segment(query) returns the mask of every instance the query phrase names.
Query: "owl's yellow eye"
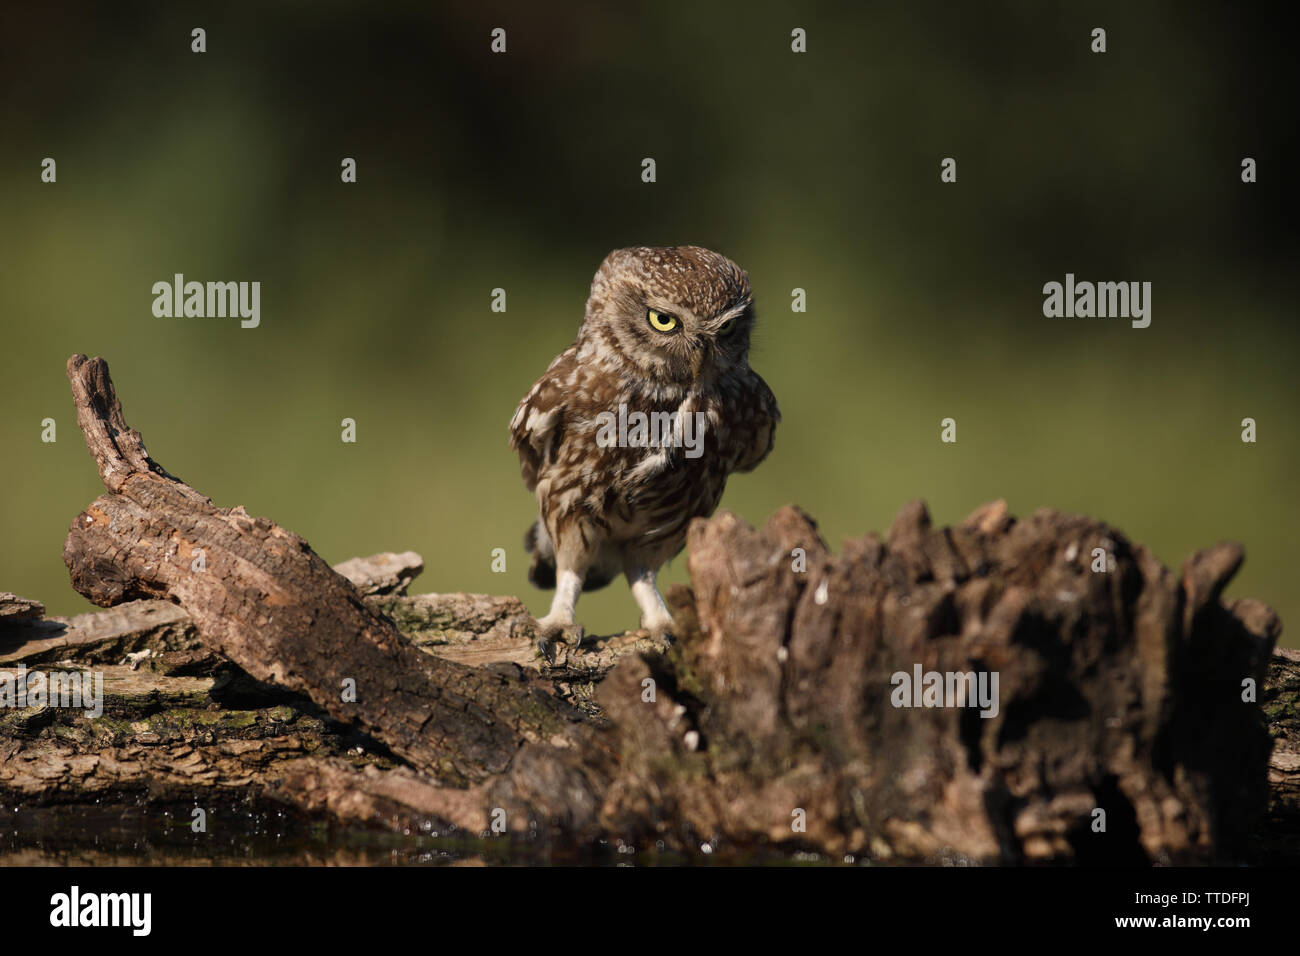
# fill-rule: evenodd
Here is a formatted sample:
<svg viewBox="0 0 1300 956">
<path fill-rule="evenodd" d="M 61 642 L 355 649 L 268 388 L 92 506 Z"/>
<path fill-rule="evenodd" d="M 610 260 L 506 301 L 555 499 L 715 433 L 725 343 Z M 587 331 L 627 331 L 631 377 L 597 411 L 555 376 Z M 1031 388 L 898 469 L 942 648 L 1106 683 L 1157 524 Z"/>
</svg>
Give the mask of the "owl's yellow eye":
<svg viewBox="0 0 1300 956">
<path fill-rule="evenodd" d="M 647 318 L 651 327 L 662 333 L 670 333 L 676 331 L 680 326 L 679 320 L 674 316 L 649 309 L 647 312 Z"/>
<path fill-rule="evenodd" d="M 718 329 L 716 334 L 720 337 L 725 337 L 731 334 L 734 330 L 736 326 L 736 319 L 733 315 L 733 317 L 724 322 Z"/>
</svg>

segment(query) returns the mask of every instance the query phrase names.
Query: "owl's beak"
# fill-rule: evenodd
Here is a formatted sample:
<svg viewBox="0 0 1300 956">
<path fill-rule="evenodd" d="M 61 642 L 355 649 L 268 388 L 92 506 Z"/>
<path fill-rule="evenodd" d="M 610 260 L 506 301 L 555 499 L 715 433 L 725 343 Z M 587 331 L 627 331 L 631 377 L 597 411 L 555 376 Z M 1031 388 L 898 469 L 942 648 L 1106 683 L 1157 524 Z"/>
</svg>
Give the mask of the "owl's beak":
<svg viewBox="0 0 1300 956">
<path fill-rule="evenodd" d="M 690 364 L 692 372 L 693 381 L 697 382 L 700 378 L 712 347 L 711 343 L 705 341 L 696 348 L 691 351 Z"/>
</svg>

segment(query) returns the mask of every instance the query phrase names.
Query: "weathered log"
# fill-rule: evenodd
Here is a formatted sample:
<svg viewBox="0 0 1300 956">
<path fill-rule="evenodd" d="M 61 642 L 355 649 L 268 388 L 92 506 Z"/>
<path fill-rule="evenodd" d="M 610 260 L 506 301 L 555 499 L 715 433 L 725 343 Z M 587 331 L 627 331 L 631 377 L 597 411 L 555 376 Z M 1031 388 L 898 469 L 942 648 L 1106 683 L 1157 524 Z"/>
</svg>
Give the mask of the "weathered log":
<svg viewBox="0 0 1300 956">
<path fill-rule="evenodd" d="M 12 621 L 40 618 L 44 613 L 44 606 L 40 602 L 20 597 L 10 592 L 0 592 L 0 623 Z"/>
<path fill-rule="evenodd" d="M 360 734 L 334 722 L 313 706 L 279 704 L 248 708 L 223 704 L 223 676 L 178 678 L 112 665 L 94 668 L 104 685 L 103 715 L 92 720 L 77 711 L 47 706 L 0 711 L 0 788 L 5 804 L 33 808 L 74 804 L 134 806 L 142 802 L 166 811 L 200 807 L 209 812 L 281 806 L 310 812 L 321 798 L 286 782 L 305 774 L 324 773 L 333 763 L 359 774 L 348 802 L 337 801 L 340 818 L 376 822 L 389 806 L 366 803 L 364 767 L 372 774 L 397 770 L 396 762 Z M 396 782 L 379 785 L 380 793 L 397 788 Z M 423 788 L 436 792 L 442 789 L 426 781 Z"/>
<path fill-rule="evenodd" d="M 446 805 L 457 796 L 462 806 L 453 816 L 474 835 L 487 828 L 482 791 L 446 791 L 371 749 L 346 727 L 282 704 L 245 710 L 214 702 L 212 680 L 161 681 L 145 669 L 105 668 L 106 717 L 91 722 L 74 713 L 12 711 L 0 717 L 0 805 L 25 810 L 13 838 L 15 846 L 68 844 L 77 854 L 88 851 L 75 836 L 84 830 L 83 808 L 116 808 L 115 829 L 140 806 L 152 809 L 137 819 L 131 832 L 157 837 L 161 814 L 188 822 L 193 807 L 205 808 L 228 834 L 232 825 L 221 816 L 233 810 L 236 831 L 266 816 L 283 824 L 285 810 L 325 815 L 342 823 L 378 825 L 412 833 L 451 835 Z M 1300 653 L 1281 648 L 1271 660 L 1263 701 L 1277 743 L 1270 762 L 1270 811 L 1253 839 L 1250 857 L 1254 862 L 1293 863 L 1300 858 L 1300 738 L 1296 693 L 1300 686 Z"/>
<path fill-rule="evenodd" d="M 1220 590 L 1240 562 L 1239 548 L 1227 544 L 1193 556 L 1176 579 L 1145 550 L 1099 522 L 1045 510 L 1017 523 L 1000 503 L 980 509 L 959 527 L 934 530 L 918 502 L 899 513 L 886 543 L 872 534 L 833 557 L 802 512 L 784 508 L 757 532 L 730 514 L 693 525 L 688 544 L 695 607 L 678 610 L 681 643 L 668 658 L 621 661 L 598 688 L 621 761 L 609 784 L 557 802 L 552 793 L 577 791 L 593 774 L 570 758 L 563 772 L 528 747 L 492 793 L 498 804 L 522 803 L 531 815 L 556 815 L 594 831 L 675 833 L 679 839 L 802 840 L 833 853 L 867 853 L 878 859 L 1165 862 L 1245 858 L 1252 828 L 1264 810 L 1269 741 L 1258 705 L 1243 699 L 1243 680 L 1259 686 L 1280 624 L 1258 602 L 1219 603 Z M 986 720 L 970 707 L 895 707 L 896 678 L 908 678 L 918 666 L 926 672 L 1000 674 L 999 712 Z M 1091 571 L 1095 547 L 1107 554 L 1107 571 Z M 647 680 L 655 681 L 658 699 L 647 705 L 642 697 Z"/>
<path fill-rule="evenodd" d="M 587 638 L 579 654 L 562 645 L 554 662 L 544 662 L 536 652 L 536 623 L 518 598 L 464 593 L 407 595 L 402 593 L 423 561 L 414 551 L 400 555 L 382 554 L 350 560 L 334 567 L 363 592 L 367 606 L 388 616 L 416 647 L 439 658 L 475 666 L 511 664 L 545 675 L 563 697 L 594 717 L 598 713 L 590 690 L 622 655 L 663 649 L 664 645 L 645 631 Z M 226 660 L 200 640 L 193 622 L 182 607 L 163 600 L 134 600 L 106 610 L 67 617 L 27 618 L 0 622 L 0 665 L 57 662 L 88 664 L 128 664 L 169 676 L 211 675 Z M 398 585 L 392 571 L 394 557 L 399 558 L 404 571 Z"/>
<path fill-rule="evenodd" d="M 423 559 L 419 554 L 409 551 L 398 554 L 392 553 L 382 553 L 363 558 L 354 558 L 335 566 L 334 570 L 348 579 L 363 596 L 390 595 L 403 595 L 413 579 L 423 571 Z"/>
<path fill-rule="evenodd" d="M 109 492 L 75 521 L 65 551 L 75 586 L 102 604 L 143 595 L 169 597 L 188 609 L 202 639 L 259 678 L 283 683 L 387 744 L 412 770 L 304 765 L 292 784 L 322 810 L 346 814 L 352 786 L 362 794 L 353 803 L 481 829 L 493 808 L 504 810 L 512 833 L 552 824 L 576 840 L 612 835 L 685 845 L 778 843 L 887 860 L 1186 862 L 1248 858 L 1253 829 L 1265 807 L 1269 743 L 1261 708 L 1244 694 L 1243 681 L 1260 687 L 1280 625 L 1258 601 L 1222 602 L 1222 589 L 1242 560 L 1240 547 L 1226 543 L 1191 557 L 1178 577 L 1104 523 L 1045 510 L 1018 522 L 999 503 L 981 508 L 957 528 L 933 529 L 921 503 L 903 509 L 885 541 L 871 534 L 833 556 L 803 513 L 783 508 L 758 532 L 728 513 L 693 524 L 688 545 L 693 590 L 670 594 L 680 634 L 668 655 L 638 648 L 636 635 L 623 636 L 625 652 L 596 688 L 604 726 L 588 726 L 517 663 L 470 668 L 421 653 L 366 599 L 330 571 L 299 538 L 239 509 L 222 510 L 157 467 L 123 421 L 103 363 L 76 357 L 68 366 L 87 440 Z M 900 707 L 895 694 L 918 666 L 922 672 L 999 676 L 996 712 L 986 717 L 968 706 Z M 468 600 L 466 615 L 489 623 L 502 647 L 521 641 L 510 611 Z M 338 681 L 353 674 L 372 696 L 358 708 L 338 704 Z M 421 615 L 418 598 L 388 603 L 388 613 Z M 432 614 L 425 634 L 454 631 Z M 425 773 L 464 787 L 432 786 Z M 207 571 L 193 569 L 201 549 Z M 454 644 L 433 636 L 429 648 Z"/>
<path fill-rule="evenodd" d="M 1273 745 L 1268 767 L 1269 802 L 1267 814 L 1256 833 L 1254 858 L 1260 862 L 1300 864 L 1300 651 L 1281 647 L 1273 653 L 1261 700 Z"/>
<path fill-rule="evenodd" d="M 120 663 L 148 658 L 154 669 L 165 674 L 210 671 L 221 659 L 198 640 L 193 623 L 182 608 L 164 601 L 140 600 L 125 603 L 106 611 L 86 613 L 69 618 L 55 617 L 0 624 L 0 665 L 22 663 L 28 665 L 66 661 L 84 663 Z"/>
<path fill-rule="evenodd" d="M 78 421 L 107 491 L 73 521 L 63 552 L 75 588 L 94 603 L 105 607 L 135 598 L 167 598 L 184 606 L 205 642 L 256 678 L 307 694 L 337 720 L 357 723 L 414 765 L 445 780 L 466 783 L 505 769 L 523 742 L 559 735 L 583 716 L 537 686 L 506 686 L 500 675 L 424 655 L 401 636 L 392 622 L 368 607 L 357 590 L 316 555 L 304 540 L 267 520 L 249 516 L 243 508 L 222 509 L 149 459 L 139 433 L 127 426 L 104 360 L 75 356 L 68 363 Z"/>
<path fill-rule="evenodd" d="M 283 810 L 324 814 L 343 823 L 380 825 L 414 833 L 448 833 L 452 816 L 475 835 L 488 824 L 481 790 L 450 791 L 434 786 L 369 746 L 369 742 L 285 693 L 280 700 L 253 701 L 228 694 L 230 675 L 171 681 L 158 667 L 158 654 L 145 657 L 132 666 L 103 665 L 114 640 L 104 644 L 68 643 L 67 658 L 95 664 L 105 679 L 105 717 L 89 722 L 80 713 L 31 708 L 0 714 L 0 804 L 26 808 L 17 835 L 51 845 L 74 840 L 82 825 L 59 824 L 58 806 L 118 807 L 121 815 L 143 805 L 154 809 L 137 820 L 135 832 L 158 836 L 159 812 L 187 822 L 192 808 L 202 807 L 219 818 L 227 810 L 237 811 L 238 827 L 258 813 L 283 822 Z M 1250 857 L 1255 862 L 1294 863 L 1300 855 L 1300 652 L 1279 648 L 1270 661 L 1262 702 L 1275 743 L 1269 766 L 1269 809 L 1253 839 Z M 91 633 L 114 633 L 141 606 L 156 604 L 189 622 L 178 607 L 160 602 L 136 602 L 79 617 L 106 619 L 83 627 Z M 45 806 L 57 815 L 36 823 L 33 816 Z M 133 632 L 146 631 L 153 617 L 146 616 Z M 466 629 L 478 626 L 479 616 L 458 623 Z M 679 590 L 672 596 L 689 605 L 689 593 Z M 448 814 L 448 804 L 459 801 L 459 811 Z M 500 599 L 501 607 L 513 607 L 512 599 Z"/>
</svg>

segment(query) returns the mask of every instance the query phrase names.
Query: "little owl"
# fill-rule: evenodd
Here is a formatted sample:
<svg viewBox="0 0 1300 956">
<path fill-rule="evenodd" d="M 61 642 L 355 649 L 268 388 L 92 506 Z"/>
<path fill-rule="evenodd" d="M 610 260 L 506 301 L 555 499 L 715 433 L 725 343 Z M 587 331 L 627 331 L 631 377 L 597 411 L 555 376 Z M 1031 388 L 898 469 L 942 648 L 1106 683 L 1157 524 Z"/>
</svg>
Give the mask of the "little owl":
<svg viewBox="0 0 1300 956">
<path fill-rule="evenodd" d="M 556 358 L 519 404 L 510 424 L 511 446 L 519 455 L 523 480 L 536 494 L 540 517 L 525 535 L 525 547 L 533 555 L 528 577 L 537 587 L 556 590 L 550 612 L 539 620 L 541 649 L 550 657 L 556 638 L 580 642 L 583 633 L 575 624 L 575 606 L 581 592 L 602 587 L 622 571 L 641 610 L 641 626 L 660 638 L 672 640 L 673 619 L 655 585 L 658 568 L 682 549 L 690 519 L 709 516 L 720 502 L 729 473 L 753 470 L 769 453 L 780 414 L 773 393 L 747 362 L 754 311 L 748 275 L 729 259 L 702 247 L 681 246 L 662 248 L 637 247 L 612 251 L 596 271 L 576 341 Z"/>
</svg>

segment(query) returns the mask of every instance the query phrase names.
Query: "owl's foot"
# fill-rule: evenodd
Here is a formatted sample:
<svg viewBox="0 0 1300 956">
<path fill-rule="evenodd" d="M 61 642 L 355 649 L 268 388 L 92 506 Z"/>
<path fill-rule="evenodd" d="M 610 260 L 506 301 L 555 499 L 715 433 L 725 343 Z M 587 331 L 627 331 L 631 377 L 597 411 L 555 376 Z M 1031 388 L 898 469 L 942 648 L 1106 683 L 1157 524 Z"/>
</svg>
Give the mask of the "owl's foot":
<svg viewBox="0 0 1300 956">
<path fill-rule="evenodd" d="M 537 641 L 538 650 L 549 664 L 556 664 L 556 653 L 558 645 L 565 645 L 575 652 L 580 648 L 584 635 L 584 630 L 581 625 L 563 623 L 542 618 L 538 619 L 539 631 Z"/>
<path fill-rule="evenodd" d="M 667 646 L 671 646 L 675 641 L 675 626 L 670 614 L 666 614 L 649 617 L 643 617 L 641 624 L 641 629 L 647 631 L 654 640 L 661 642 Z"/>
<path fill-rule="evenodd" d="M 639 564 L 629 562 L 625 571 L 632 593 L 641 611 L 641 629 L 648 632 L 654 640 L 666 646 L 671 646 L 674 642 L 676 630 L 671 613 L 659 592 L 656 583 L 656 575 L 654 570 Z"/>
</svg>

